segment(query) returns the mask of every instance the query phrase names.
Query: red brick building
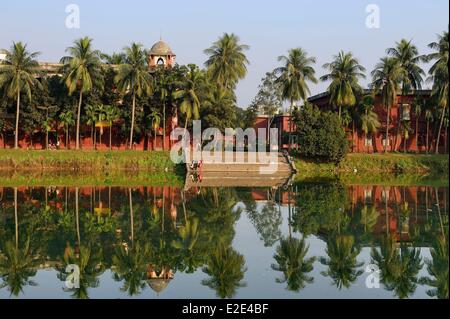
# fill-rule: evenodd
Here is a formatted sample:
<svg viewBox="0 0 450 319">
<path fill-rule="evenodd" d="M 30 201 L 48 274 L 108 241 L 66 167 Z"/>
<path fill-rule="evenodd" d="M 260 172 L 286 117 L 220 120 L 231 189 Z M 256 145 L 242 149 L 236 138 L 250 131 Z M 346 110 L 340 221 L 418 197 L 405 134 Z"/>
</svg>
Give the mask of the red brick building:
<svg viewBox="0 0 450 319">
<path fill-rule="evenodd" d="M 391 107 L 390 116 L 388 151 L 399 151 L 418 152 L 426 153 L 426 120 L 423 114 L 418 118 L 418 132 L 416 141 L 416 116 L 413 111 L 412 106 L 413 101 L 418 96 L 426 100 L 430 98 L 431 90 L 421 90 L 413 94 L 403 95 L 397 95 L 397 102 Z M 350 143 L 350 152 L 366 152 L 371 153 L 384 151 L 387 110 L 382 103 L 379 95 L 376 95 L 374 101 L 374 111 L 378 116 L 379 121 L 381 125 L 377 133 L 372 136 L 367 136 L 355 125 L 351 124 L 346 130 Z M 279 143 L 283 148 L 287 148 L 287 141 L 286 136 L 289 131 L 289 114 L 281 114 L 275 116 L 270 127 L 275 127 L 279 129 Z M 323 110 L 334 110 L 335 108 L 330 105 L 328 91 L 311 97 L 307 100 Z M 436 139 L 438 126 L 430 122 L 429 129 L 428 143 L 430 152 L 434 150 L 436 143 Z M 444 153 L 448 153 L 447 131 L 444 126 L 440 132 L 441 136 L 440 139 L 439 152 Z M 405 120 L 410 122 L 410 130 L 408 139 L 404 139 L 399 129 L 401 120 Z M 262 115 L 257 117 L 255 123 L 255 127 L 267 127 L 267 116 Z M 367 95 L 372 91 L 366 90 Z M 291 131 L 295 131 L 294 126 Z M 295 138 L 293 142 L 295 145 Z"/>
</svg>

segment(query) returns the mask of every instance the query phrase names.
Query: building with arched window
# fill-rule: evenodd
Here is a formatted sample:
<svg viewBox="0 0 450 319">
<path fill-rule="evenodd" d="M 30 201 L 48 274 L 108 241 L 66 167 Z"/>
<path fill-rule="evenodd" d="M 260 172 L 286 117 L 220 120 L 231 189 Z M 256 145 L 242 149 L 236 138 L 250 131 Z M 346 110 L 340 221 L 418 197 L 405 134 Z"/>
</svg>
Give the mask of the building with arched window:
<svg viewBox="0 0 450 319">
<path fill-rule="evenodd" d="M 151 67 L 160 66 L 164 66 L 166 67 L 171 66 L 174 64 L 176 56 L 172 51 L 168 44 L 161 40 L 157 42 L 151 47 L 151 48 L 149 52 L 149 66 Z"/>
</svg>

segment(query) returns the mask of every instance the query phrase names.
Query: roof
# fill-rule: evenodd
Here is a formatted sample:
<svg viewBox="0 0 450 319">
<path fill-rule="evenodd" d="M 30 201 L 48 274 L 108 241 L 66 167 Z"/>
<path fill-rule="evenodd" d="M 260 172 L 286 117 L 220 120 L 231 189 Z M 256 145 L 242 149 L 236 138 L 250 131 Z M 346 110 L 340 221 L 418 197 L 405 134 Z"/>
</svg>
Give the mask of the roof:
<svg viewBox="0 0 450 319">
<path fill-rule="evenodd" d="M 149 52 L 150 55 L 174 55 L 174 54 L 171 50 L 168 44 L 163 41 L 159 40 L 161 41 L 156 42 L 151 48 Z"/>
<path fill-rule="evenodd" d="M 329 96 L 329 92 L 327 91 L 326 91 L 313 96 L 312 96 L 307 99 L 309 103 L 310 102 L 313 102 L 325 97 Z M 417 90 L 413 93 L 409 94 L 410 95 L 429 95 L 431 94 L 431 90 L 427 89 L 419 89 L 421 90 Z M 371 89 L 364 89 L 364 94 L 369 94 L 373 92 L 373 90 Z M 400 95 L 402 94 L 397 94 Z"/>
</svg>

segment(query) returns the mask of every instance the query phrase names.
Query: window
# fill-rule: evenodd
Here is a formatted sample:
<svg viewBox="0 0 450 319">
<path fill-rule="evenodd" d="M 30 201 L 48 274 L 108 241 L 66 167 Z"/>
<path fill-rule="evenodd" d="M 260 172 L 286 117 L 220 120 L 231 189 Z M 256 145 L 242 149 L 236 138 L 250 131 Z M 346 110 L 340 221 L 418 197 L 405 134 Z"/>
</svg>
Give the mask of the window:
<svg viewBox="0 0 450 319">
<path fill-rule="evenodd" d="M 389 144 L 389 140 L 385 140 L 387 139 L 383 137 L 382 140 L 382 146 L 389 146 L 390 142 Z"/>
<path fill-rule="evenodd" d="M 400 105 L 401 115 L 401 119 L 407 121 L 411 120 L 410 119 L 410 105 L 408 104 L 402 104 L 404 105 Z"/>
<path fill-rule="evenodd" d="M 364 192 L 364 196 L 366 200 L 366 201 L 370 201 L 372 198 L 372 193 L 371 189 L 365 189 Z"/>
<path fill-rule="evenodd" d="M 389 189 L 383 189 L 381 193 L 382 200 L 385 202 L 388 200 L 389 200 Z"/>
<path fill-rule="evenodd" d="M 160 65 L 164 65 L 164 59 L 163 58 L 159 58 L 157 61 L 157 64 Z"/>
<path fill-rule="evenodd" d="M 365 138 L 365 145 L 366 147 L 374 145 L 371 143 L 373 143 L 373 139 L 371 135 L 367 135 Z"/>
</svg>

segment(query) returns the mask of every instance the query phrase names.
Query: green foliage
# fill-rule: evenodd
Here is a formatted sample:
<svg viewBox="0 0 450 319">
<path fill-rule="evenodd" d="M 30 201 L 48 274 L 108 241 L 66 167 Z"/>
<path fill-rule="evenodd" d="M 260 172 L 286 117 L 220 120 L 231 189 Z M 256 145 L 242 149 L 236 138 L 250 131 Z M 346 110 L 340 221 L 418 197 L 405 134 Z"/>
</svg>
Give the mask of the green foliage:
<svg viewBox="0 0 450 319">
<path fill-rule="evenodd" d="M 295 133 L 298 137 L 298 142 L 300 146 L 299 155 L 308 159 L 313 159 L 326 162 L 339 163 L 345 156 L 348 150 L 348 142 L 339 118 L 335 113 L 329 112 L 322 112 L 316 107 L 306 103 L 300 111 L 295 112 L 293 120 L 296 126 L 296 131 Z"/>
</svg>

